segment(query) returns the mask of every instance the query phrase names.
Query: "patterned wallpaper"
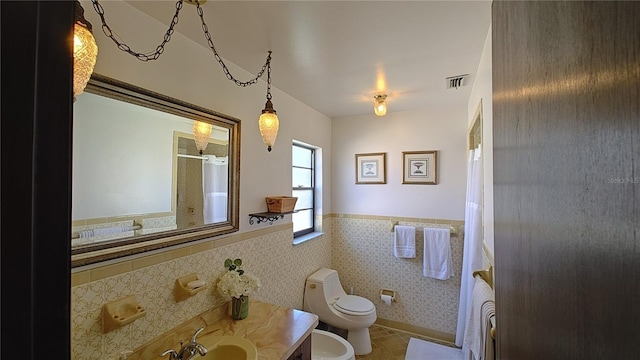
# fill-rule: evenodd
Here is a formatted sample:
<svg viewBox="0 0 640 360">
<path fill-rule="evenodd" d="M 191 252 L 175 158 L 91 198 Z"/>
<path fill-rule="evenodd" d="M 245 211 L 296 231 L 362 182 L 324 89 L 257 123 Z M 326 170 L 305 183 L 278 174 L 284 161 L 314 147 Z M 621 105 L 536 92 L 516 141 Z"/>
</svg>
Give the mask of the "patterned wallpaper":
<svg viewBox="0 0 640 360">
<path fill-rule="evenodd" d="M 304 284 L 307 277 L 322 266 L 337 269 L 343 286 L 348 293 L 352 286 L 355 294 L 368 298 L 376 305 L 379 324 L 451 341 L 456 328 L 462 254 L 462 221 L 450 220 L 410 219 L 348 215 L 328 215 L 323 218 L 324 236 L 296 245 L 292 245 L 292 224 L 275 225 L 248 233 L 243 233 L 116 264 L 73 273 L 71 295 L 72 359 L 118 359 L 122 350 L 134 350 L 207 310 L 225 303 L 213 290 L 215 280 L 224 272 L 223 263 L 226 258 L 242 258 L 245 270 L 260 278 L 262 286 L 256 297 L 263 301 L 291 308 L 302 309 Z M 456 226 L 460 235 L 451 237 L 455 277 L 445 281 L 422 277 L 422 232 L 417 233 L 417 259 L 398 259 L 393 256 L 392 220 L 404 225 L 439 227 Z M 147 316 L 104 335 L 101 330 L 102 305 L 134 293 L 140 305 L 146 309 Z M 195 272 L 208 283 L 209 288 L 184 301 L 176 302 L 174 295 L 175 279 Z M 397 291 L 397 301 L 388 307 L 378 298 L 381 287 Z"/>
<path fill-rule="evenodd" d="M 71 297 L 72 359 L 119 359 L 122 350 L 133 350 L 205 311 L 225 303 L 213 290 L 215 281 L 224 271 L 223 263 L 226 258 L 242 258 L 244 270 L 260 278 L 262 286 L 255 298 L 281 306 L 302 309 L 305 278 L 319 268 L 330 266 L 330 239 L 328 235 L 297 245 L 292 244 L 292 228 L 290 224 L 276 225 L 250 233 L 244 233 L 225 238 L 99 268 L 83 271 L 72 275 Z M 131 294 L 135 294 L 139 303 L 146 311 L 146 316 L 128 325 L 105 334 L 101 330 L 102 305 Z M 195 272 L 209 284 L 209 288 L 184 301 L 176 302 L 174 295 L 175 279 Z M 330 234 L 330 225 L 328 221 L 324 227 Z M 221 247 L 215 243 L 232 243 Z"/>
<path fill-rule="evenodd" d="M 333 226 L 331 251 L 333 268 L 337 270 L 343 286 L 348 293 L 353 286 L 354 294 L 366 297 L 375 303 L 380 324 L 439 338 L 443 340 L 453 341 L 456 329 L 463 247 L 463 220 L 411 219 L 345 215 L 339 215 L 334 219 Z M 459 235 L 450 237 L 455 276 L 445 281 L 428 278 L 422 275 L 423 234 L 422 227 L 448 227 L 452 225 L 456 227 Z M 402 225 L 416 226 L 416 251 L 417 257 L 413 259 L 395 258 L 393 254 L 393 242 L 392 221 L 398 221 Z M 380 300 L 380 291 L 383 288 L 397 291 L 397 301 L 388 306 Z"/>
</svg>

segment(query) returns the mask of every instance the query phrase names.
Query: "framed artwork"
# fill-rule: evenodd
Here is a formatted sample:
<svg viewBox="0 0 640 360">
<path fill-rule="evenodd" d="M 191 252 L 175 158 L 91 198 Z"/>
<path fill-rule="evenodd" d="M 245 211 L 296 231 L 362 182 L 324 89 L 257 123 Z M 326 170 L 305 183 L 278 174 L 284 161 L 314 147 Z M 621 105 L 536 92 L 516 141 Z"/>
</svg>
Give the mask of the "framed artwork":
<svg viewBox="0 0 640 360">
<path fill-rule="evenodd" d="M 385 169 L 386 157 L 386 153 L 367 153 L 363 154 L 355 154 L 356 166 L 356 184 L 386 184 L 386 173 Z"/>
<path fill-rule="evenodd" d="M 403 152 L 403 184 L 420 184 L 433 185 L 437 184 L 437 150 L 431 151 L 419 151 Z"/>
</svg>

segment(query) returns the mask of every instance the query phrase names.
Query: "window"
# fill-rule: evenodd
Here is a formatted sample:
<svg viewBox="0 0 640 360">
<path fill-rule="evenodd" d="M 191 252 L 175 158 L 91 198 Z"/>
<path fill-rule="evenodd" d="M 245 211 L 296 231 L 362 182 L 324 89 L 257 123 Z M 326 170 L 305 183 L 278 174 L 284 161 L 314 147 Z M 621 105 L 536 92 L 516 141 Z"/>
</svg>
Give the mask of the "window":
<svg viewBox="0 0 640 360">
<path fill-rule="evenodd" d="M 311 233 L 315 231 L 315 209 L 316 205 L 315 196 L 315 149 L 295 142 L 292 147 L 292 196 L 298 198 L 294 211 L 296 211 L 292 216 L 294 238 Z"/>
</svg>

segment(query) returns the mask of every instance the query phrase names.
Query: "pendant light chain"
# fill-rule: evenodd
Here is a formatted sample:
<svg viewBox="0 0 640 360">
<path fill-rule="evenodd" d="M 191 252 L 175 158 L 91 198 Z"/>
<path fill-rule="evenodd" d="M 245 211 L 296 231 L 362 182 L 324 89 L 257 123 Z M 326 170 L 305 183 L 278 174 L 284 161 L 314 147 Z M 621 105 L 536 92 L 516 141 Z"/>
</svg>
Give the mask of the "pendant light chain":
<svg viewBox="0 0 640 360">
<path fill-rule="evenodd" d="M 119 49 L 135 57 L 139 60 L 146 62 L 152 60 L 157 60 L 164 51 L 165 45 L 170 41 L 174 31 L 174 26 L 179 22 L 179 14 L 183 4 L 183 0 L 176 1 L 176 11 L 172 19 L 171 23 L 164 36 L 162 43 L 156 47 L 155 51 L 147 53 L 140 53 L 133 51 L 126 43 L 117 40 L 112 30 L 106 22 L 104 14 L 104 10 L 97 0 L 91 0 L 93 4 L 94 9 L 101 18 L 103 32 L 108 37 L 116 44 Z M 253 79 L 244 82 L 237 79 L 232 75 L 215 48 L 212 38 L 204 19 L 204 14 L 199 2 L 196 0 L 197 13 L 201 19 L 203 31 L 208 44 L 214 54 L 215 58 L 221 66 L 228 80 L 233 81 L 237 86 L 246 87 L 257 83 L 259 78 L 263 76 L 264 72 L 268 69 L 268 82 L 267 99 L 271 99 L 270 88 L 271 81 L 270 76 L 271 51 L 269 51 L 266 61 L 259 72 Z"/>
<path fill-rule="evenodd" d="M 269 51 L 266 61 L 259 73 L 252 79 L 248 81 L 244 82 L 238 80 L 232 75 L 220 56 L 217 52 L 212 39 L 211 35 L 208 30 L 208 27 L 205 22 L 204 17 L 203 11 L 198 1 L 196 1 L 197 12 L 201 20 L 202 24 L 202 28 L 206 39 L 209 46 L 213 52 L 215 58 L 221 66 L 228 80 L 232 81 L 237 85 L 242 87 L 246 87 L 257 83 L 258 79 L 262 77 L 267 67 L 271 68 L 270 67 L 271 55 L 271 51 Z"/>
<path fill-rule="evenodd" d="M 161 44 L 157 46 L 154 52 L 144 53 L 139 53 L 134 51 L 126 44 L 116 39 L 112 30 L 106 22 L 104 14 L 104 10 L 97 0 L 92 0 L 94 10 L 97 12 L 101 19 L 103 32 L 108 37 L 116 44 L 119 49 L 130 54 L 140 60 L 146 62 L 152 60 L 157 60 L 164 51 L 164 46 L 169 42 L 174 31 L 174 27 L 178 22 L 178 16 L 183 4 L 183 0 L 178 0 L 176 4 L 176 11 L 173 17 L 170 25 L 164 36 L 164 38 Z"/>
<path fill-rule="evenodd" d="M 266 96 L 267 100 L 271 100 L 272 98 L 271 91 L 270 93 L 271 87 L 271 68 L 270 64 L 271 56 L 271 51 L 269 51 L 269 55 L 268 56 L 266 66 L 267 64 L 267 94 Z"/>
</svg>

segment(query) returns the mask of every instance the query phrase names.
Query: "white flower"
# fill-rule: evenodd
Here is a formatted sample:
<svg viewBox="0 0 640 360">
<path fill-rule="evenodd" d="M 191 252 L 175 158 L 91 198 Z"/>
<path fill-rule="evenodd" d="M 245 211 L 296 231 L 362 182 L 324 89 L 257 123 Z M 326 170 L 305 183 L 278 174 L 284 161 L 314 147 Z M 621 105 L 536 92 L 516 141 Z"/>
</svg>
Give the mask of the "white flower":
<svg viewBox="0 0 640 360">
<path fill-rule="evenodd" d="M 230 270 L 223 274 L 220 278 L 217 284 L 217 290 L 223 295 L 238 298 L 241 296 L 248 296 L 257 290 L 261 286 L 259 279 L 249 274 L 245 273 L 241 274 L 235 270 Z"/>
</svg>

